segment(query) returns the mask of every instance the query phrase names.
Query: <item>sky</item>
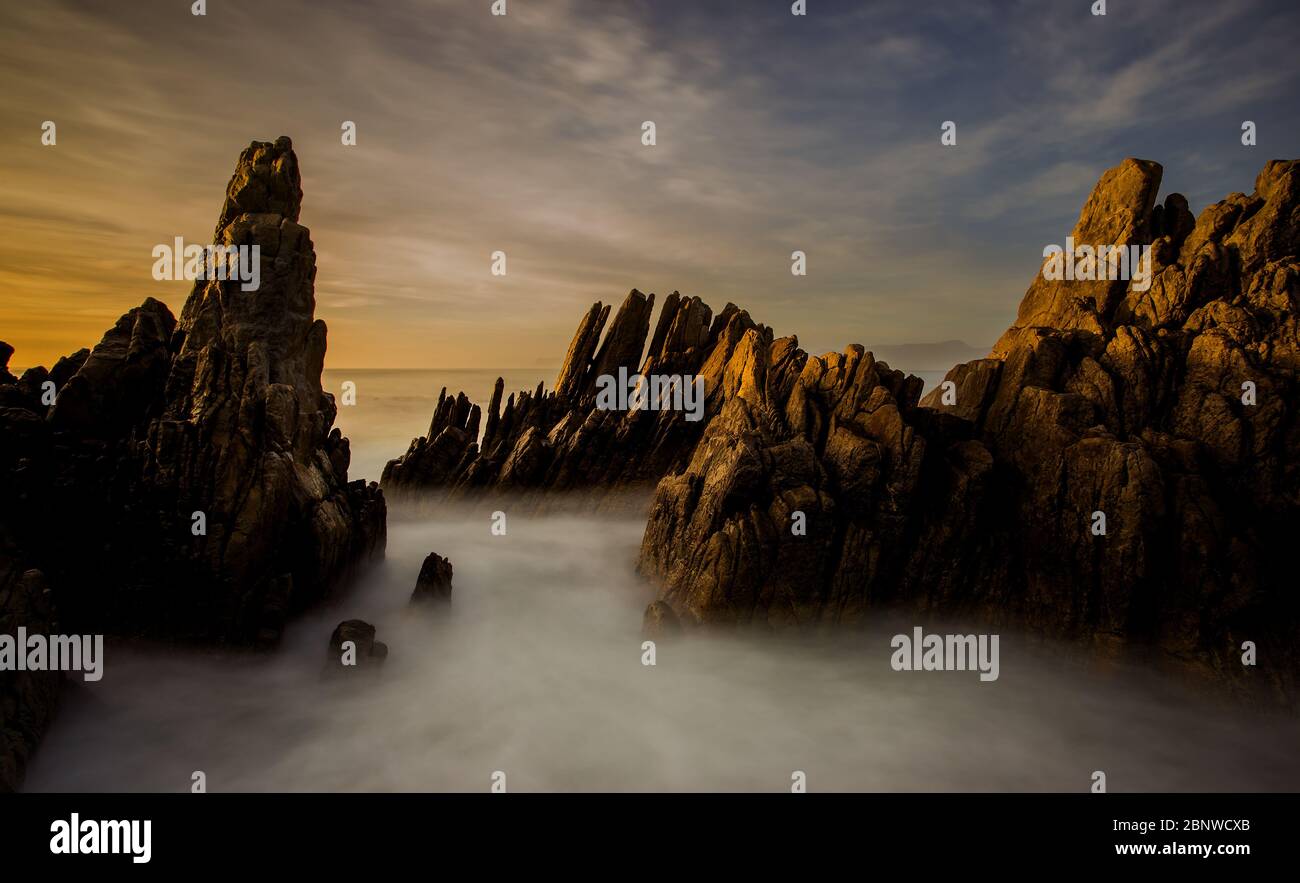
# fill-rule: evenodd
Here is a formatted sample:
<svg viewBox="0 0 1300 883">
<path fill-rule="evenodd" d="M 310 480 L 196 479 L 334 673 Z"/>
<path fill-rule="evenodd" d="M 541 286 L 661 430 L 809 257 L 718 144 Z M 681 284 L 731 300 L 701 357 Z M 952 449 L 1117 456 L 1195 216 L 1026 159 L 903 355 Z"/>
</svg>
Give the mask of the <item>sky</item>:
<svg viewBox="0 0 1300 883">
<path fill-rule="evenodd" d="M 616 2 L 612 0 L 507 0 L 505 17 L 491 15 L 492 0 L 208 0 L 205 17 L 191 14 L 191 0 L 0 0 L 0 338 L 16 347 L 13 366 L 43 364 L 97 341 L 122 313 L 153 295 L 179 313 L 191 283 L 152 279 L 155 244 L 209 241 L 237 155 L 250 142 L 292 137 L 304 179 L 302 218 L 317 248 L 316 313 L 329 324 L 328 368 L 496 368 L 558 365 L 580 317 L 594 300 L 618 304 L 630 289 L 700 296 L 718 312 L 729 300 L 812 352 L 956 339 L 986 349 L 1012 320 L 1047 244 L 1063 242 L 1095 180 L 1128 155 L 1164 164 L 1163 192 L 1185 193 L 1194 212 L 1234 191 L 1248 192 L 1267 159 L 1299 157 L 1300 6 L 1290 0 L 1108 0 L 1106 16 L 1091 15 L 1092 0 L 807 1 L 807 16 L 792 16 L 790 0 Z M 807 276 L 791 275 L 791 251 L 807 253 Z M 1257 124 L 1257 146 L 1241 145 L 1242 121 Z M 507 253 L 506 276 L 491 275 L 492 252 Z M 942 122 L 956 122 L 956 146 L 941 145 Z M 341 144 L 342 122 L 356 123 L 356 146 Z M 43 121 L 56 122 L 57 144 L 41 144 Z M 656 144 L 642 144 L 642 122 L 655 122 Z"/>
</svg>

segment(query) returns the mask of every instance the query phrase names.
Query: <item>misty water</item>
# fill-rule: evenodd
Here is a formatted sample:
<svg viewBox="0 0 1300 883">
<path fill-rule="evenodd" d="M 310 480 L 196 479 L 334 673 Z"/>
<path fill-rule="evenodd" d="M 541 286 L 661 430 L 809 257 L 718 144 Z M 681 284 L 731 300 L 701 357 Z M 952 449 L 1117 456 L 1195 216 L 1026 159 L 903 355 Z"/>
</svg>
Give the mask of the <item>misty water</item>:
<svg viewBox="0 0 1300 883">
<path fill-rule="evenodd" d="M 448 508 L 437 518 L 393 521 L 387 559 L 340 605 L 310 614 L 289 628 L 280 652 L 269 656 L 111 650 L 102 682 L 75 686 L 28 773 L 27 790 L 187 790 L 194 770 L 204 770 L 210 790 L 487 790 L 494 771 L 505 771 L 509 790 L 785 790 L 800 769 L 813 790 L 1083 790 L 1094 770 L 1106 770 L 1110 790 L 1275 790 L 1300 786 L 1299 731 L 1292 720 L 1250 712 L 1193 692 L 1178 682 L 1139 669 L 1084 664 L 1046 645 L 1002 633 L 1000 678 L 983 684 L 975 673 L 894 672 L 888 640 L 900 624 L 829 638 L 707 634 L 659 642 L 655 667 L 642 665 L 641 613 L 651 594 L 632 569 L 643 525 L 638 518 L 577 515 L 509 517 L 506 536 L 492 536 L 487 512 Z M 328 637 L 336 622 L 355 616 L 374 623 L 391 654 L 380 672 L 322 679 Z M 443 617 L 412 614 L 407 603 L 422 559 L 432 549 L 452 557 L 455 565 L 454 601 Z"/>
<path fill-rule="evenodd" d="M 294 621 L 274 655 L 109 646 L 102 682 L 71 681 L 59 716 L 28 769 L 26 791 L 186 791 L 196 770 L 205 772 L 209 790 L 350 790 L 487 791 L 495 771 L 504 771 L 510 791 L 682 790 L 789 791 L 793 771 L 804 771 L 810 790 L 1088 790 L 1093 770 L 1106 771 L 1109 791 L 1300 789 L 1300 726 L 1294 718 L 1247 709 L 1198 685 L 1132 665 L 1092 660 L 1045 641 L 1002 631 L 999 680 L 982 684 L 975 672 L 893 672 L 890 637 L 913 623 L 883 619 L 866 630 L 823 635 L 695 633 L 658 643 L 656 666 L 642 665 L 641 615 L 654 592 L 633 569 L 645 520 L 639 515 L 582 510 L 542 517 L 507 504 L 507 534 L 493 536 L 489 512 L 445 505 L 417 517 L 395 506 L 390 515 L 388 555 L 338 603 Z M 441 382 L 397 373 L 358 379 L 358 407 L 340 409 L 339 425 L 353 440 L 355 472 L 369 479 L 427 425 Z M 329 634 L 348 617 L 372 622 L 391 652 L 381 671 L 323 678 Z M 453 602 L 436 616 L 414 613 L 408 603 L 422 560 L 432 550 L 448 556 L 455 566 Z M 467 378 L 489 390 L 496 375 L 484 373 Z M 947 631 L 981 631 L 956 622 Z"/>
</svg>

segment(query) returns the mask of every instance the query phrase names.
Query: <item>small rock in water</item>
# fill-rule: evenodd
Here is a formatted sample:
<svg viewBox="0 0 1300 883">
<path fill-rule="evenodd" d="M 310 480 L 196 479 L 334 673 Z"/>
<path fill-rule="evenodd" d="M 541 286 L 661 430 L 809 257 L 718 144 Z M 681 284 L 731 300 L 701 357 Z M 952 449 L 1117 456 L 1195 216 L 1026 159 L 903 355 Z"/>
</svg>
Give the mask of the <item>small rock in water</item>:
<svg viewBox="0 0 1300 883">
<path fill-rule="evenodd" d="M 342 670 L 355 667 L 373 669 L 382 665 L 388 654 L 388 645 L 375 640 L 376 630 L 374 626 L 362 620 L 353 619 L 342 622 L 335 628 L 330 638 L 327 660 L 327 670 Z"/>
<path fill-rule="evenodd" d="M 453 566 L 449 560 L 435 553 L 430 553 L 423 562 L 411 600 L 412 604 L 426 604 L 430 602 L 450 603 L 452 588 Z"/>
</svg>

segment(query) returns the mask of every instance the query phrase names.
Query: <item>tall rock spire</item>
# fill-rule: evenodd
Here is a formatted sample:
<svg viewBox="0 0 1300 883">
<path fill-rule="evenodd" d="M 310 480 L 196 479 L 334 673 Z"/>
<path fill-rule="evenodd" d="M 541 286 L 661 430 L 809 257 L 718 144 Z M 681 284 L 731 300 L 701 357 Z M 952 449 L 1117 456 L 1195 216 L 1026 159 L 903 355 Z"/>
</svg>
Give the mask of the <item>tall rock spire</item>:
<svg viewBox="0 0 1300 883">
<path fill-rule="evenodd" d="M 269 143 L 254 143 L 242 152 L 227 190 L 214 238 L 216 244 L 259 249 L 259 286 L 249 291 L 238 280 L 198 280 L 181 314 L 179 345 L 166 388 L 165 409 L 148 431 L 146 479 L 187 520 L 191 511 L 205 511 L 208 533 L 190 551 L 227 585 L 229 606 L 221 605 L 226 630 L 243 639 L 274 640 L 285 612 L 319 598 L 360 559 L 383 546 L 383 496 L 359 482 L 347 485 L 348 445 L 332 427 L 337 412 L 332 396 L 322 391 L 321 378 L 326 347 L 326 323 L 314 318 L 315 253 L 309 230 L 298 223 L 302 195 L 298 163 L 288 137 Z"/>
</svg>

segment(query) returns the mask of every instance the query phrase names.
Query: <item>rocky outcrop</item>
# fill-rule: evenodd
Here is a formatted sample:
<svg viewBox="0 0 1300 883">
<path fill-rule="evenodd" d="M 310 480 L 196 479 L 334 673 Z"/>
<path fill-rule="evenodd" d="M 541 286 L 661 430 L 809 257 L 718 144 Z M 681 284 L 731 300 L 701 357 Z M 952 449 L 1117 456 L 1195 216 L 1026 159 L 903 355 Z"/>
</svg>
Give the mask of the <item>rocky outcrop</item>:
<svg viewBox="0 0 1300 883">
<path fill-rule="evenodd" d="M 450 603 L 452 591 L 453 567 L 449 560 L 435 553 L 430 553 L 423 562 L 411 599 L 412 604 Z"/>
<path fill-rule="evenodd" d="M 365 671 L 377 669 L 382 666 L 388 655 L 388 648 L 385 643 L 375 640 L 376 628 L 365 621 L 354 619 L 341 622 L 331 634 L 326 660 L 326 672 L 345 672 L 354 668 Z"/>
<path fill-rule="evenodd" d="M 25 767 L 56 711 L 63 674 L 56 671 L 22 671 L 0 670 L 0 793 L 14 792 L 21 784 Z M 46 635 L 59 633 L 53 601 L 44 576 L 39 570 L 23 568 L 10 547 L 0 542 L 0 635 L 16 636 L 20 627 L 34 634 Z M 0 362 L 6 358 L 6 354 L 0 350 Z"/>
<path fill-rule="evenodd" d="M 165 305 L 151 298 L 122 317 L 97 345 L 60 361 L 50 372 L 33 368 L 16 380 L 6 369 L 0 377 L 0 477 L 7 505 L 0 516 L 26 557 L 39 565 L 53 587 L 64 624 L 81 630 L 264 643 L 276 640 L 286 615 L 321 598 L 385 545 L 384 502 L 377 486 L 347 481 L 348 443 L 332 426 L 336 406 L 320 385 L 326 326 L 314 317 L 315 256 L 308 230 L 298 223 L 301 192 L 297 161 L 288 138 L 254 144 L 240 156 L 214 235 L 214 244 L 260 248 L 260 287 L 245 292 L 239 281 L 198 280 L 178 322 Z"/>
<path fill-rule="evenodd" d="M 1155 204 L 1162 170 L 1156 163 L 1128 160 L 1102 175 L 1072 232 L 1076 244 L 1151 246 L 1151 286 L 1122 279 L 1056 280 L 1036 275 L 1016 318 L 988 358 L 958 366 L 921 402 L 919 381 L 890 370 L 857 347 L 815 359 L 749 332 L 725 368 L 737 392 L 712 418 L 687 465 L 659 483 L 642 548 L 641 569 L 661 583 L 663 599 L 690 622 L 799 623 L 850 622 L 868 608 L 896 604 L 1028 625 L 1055 634 L 1157 648 L 1185 662 L 1241 678 L 1257 677 L 1240 663 L 1244 641 L 1268 650 L 1259 675 L 1294 697 L 1300 665 L 1300 615 L 1287 539 L 1300 525 L 1299 331 L 1295 314 L 1300 291 L 1300 162 L 1270 162 L 1259 175 L 1253 195 L 1234 194 L 1194 218 L 1179 194 Z"/>
<path fill-rule="evenodd" d="M 806 355 L 790 340 L 774 342 L 753 331 L 745 337 L 728 367 L 728 384 L 737 391 L 709 425 L 686 468 L 658 484 L 642 549 L 642 568 L 664 583 L 663 599 L 690 621 L 796 623 L 847 620 L 891 584 L 907 541 L 908 517 L 920 487 L 927 442 L 910 422 L 922 381 L 891 369 L 857 346 L 818 358 Z"/>
<path fill-rule="evenodd" d="M 297 160 L 286 137 L 272 144 L 254 144 L 244 151 L 231 181 L 213 240 L 228 246 L 259 246 L 261 257 L 260 286 L 248 292 L 237 282 L 200 281 L 183 309 L 160 409 L 141 437 L 142 477 L 160 521 L 160 541 L 182 540 L 169 550 L 200 574 L 212 602 L 220 632 L 244 640 L 273 641 L 286 615 L 324 597 L 384 545 L 384 502 L 378 488 L 347 480 L 349 444 L 333 426 L 337 408 L 320 383 L 326 344 L 326 324 L 314 318 L 315 255 L 308 229 L 298 224 L 301 191 Z M 205 513 L 207 536 L 189 536 L 194 511 Z"/>
<path fill-rule="evenodd" d="M 49 672 L 15 671 L 0 669 L 0 794 L 14 791 L 21 783 L 26 764 L 52 718 L 57 704 L 61 674 Z M 21 626 L 41 635 L 56 632 L 54 604 L 41 571 L 27 568 L 4 520 L 0 517 L 0 635 L 16 636 Z M 25 389 L 8 369 L 13 347 L 0 340 L 0 464 L 16 464 L 21 453 L 40 438 L 44 423 L 33 410 L 40 407 L 39 385 Z M 0 475 L 5 504 L 0 512 L 10 511 L 14 482 L 6 479 L 7 470 Z"/>
<path fill-rule="evenodd" d="M 0 527 L 6 552 L 0 557 L 0 625 L 45 632 L 52 628 L 51 608 L 67 633 L 97 633 L 266 645 L 276 642 L 287 616 L 325 597 L 385 546 L 385 503 L 377 485 L 348 481 L 349 444 L 333 426 L 336 406 L 320 384 L 326 336 L 324 323 L 314 319 L 315 254 L 308 230 L 297 222 L 302 195 L 296 157 L 288 139 L 253 144 L 240 155 L 212 241 L 225 246 L 259 246 L 260 286 L 245 292 L 238 280 L 198 280 L 178 320 L 153 297 L 121 317 L 96 346 L 15 378 L 6 368 L 13 348 L 0 343 Z M 0 685 L 0 778 L 11 783 L 48 716 L 50 681 L 30 676 Z"/>
<path fill-rule="evenodd" d="M 480 410 L 461 393 L 452 398 L 444 388 L 427 435 L 414 440 L 405 454 L 385 467 L 381 484 L 391 496 L 409 497 L 435 491 L 457 497 L 488 490 L 508 490 L 516 493 L 575 490 L 603 491 L 653 483 L 686 462 L 710 415 L 720 410 L 728 395 L 723 374 L 735 348 L 747 330 L 770 334 L 731 303 L 717 316 L 698 298 L 684 298 L 675 291 L 666 298 L 647 348 L 646 344 L 655 297 L 632 290 L 605 331 L 611 309 L 598 302 L 582 317 L 552 391 L 542 387 L 510 395 L 502 410 L 503 382 L 498 378 L 480 440 Z M 598 396 L 598 379 L 637 375 L 699 379 L 704 410 L 692 416 L 683 408 L 611 408 Z"/>
</svg>

